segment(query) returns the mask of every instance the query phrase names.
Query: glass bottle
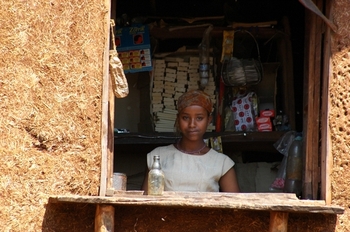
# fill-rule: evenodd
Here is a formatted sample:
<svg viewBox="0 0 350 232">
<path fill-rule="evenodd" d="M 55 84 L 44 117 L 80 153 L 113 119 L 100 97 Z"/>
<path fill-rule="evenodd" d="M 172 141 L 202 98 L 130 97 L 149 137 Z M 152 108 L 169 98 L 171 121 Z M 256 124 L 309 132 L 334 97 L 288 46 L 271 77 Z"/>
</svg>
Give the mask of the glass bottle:
<svg viewBox="0 0 350 232">
<path fill-rule="evenodd" d="M 153 157 L 153 164 L 151 169 L 148 174 L 148 195 L 162 195 L 164 190 L 164 183 L 165 181 L 164 172 L 161 170 L 160 159 L 159 155 L 157 155 Z"/>
</svg>

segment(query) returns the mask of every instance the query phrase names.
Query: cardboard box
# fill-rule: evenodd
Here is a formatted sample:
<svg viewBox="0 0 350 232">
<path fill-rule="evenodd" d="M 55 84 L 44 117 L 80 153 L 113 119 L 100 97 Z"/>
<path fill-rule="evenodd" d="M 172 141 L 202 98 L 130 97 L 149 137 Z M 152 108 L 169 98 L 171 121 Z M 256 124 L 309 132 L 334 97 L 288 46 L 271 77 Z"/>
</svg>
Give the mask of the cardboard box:
<svg viewBox="0 0 350 232">
<path fill-rule="evenodd" d="M 270 117 L 257 117 L 256 120 L 258 131 L 262 132 L 267 131 L 269 132 L 273 130 L 272 125 Z"/>
<path fill-rule="evenodd" d="M 260 117 L 267 117 L 274 118 L 275 116 L 275 111 L 273 110 L 260 110 L 260 114 L 259 112 Z"/>
<path fill-rule="evenodd" d="M 118 53 L 121 59 L 125 73 L 133 73 L 145 71 L 151 71 L 152 69 L 150 38 L 149 37 L 149 29 L 147 25 L 135 25 L 133 26 L 120 28 L 116 28 L 115 33 L 115 41 Z"/>
</svg>

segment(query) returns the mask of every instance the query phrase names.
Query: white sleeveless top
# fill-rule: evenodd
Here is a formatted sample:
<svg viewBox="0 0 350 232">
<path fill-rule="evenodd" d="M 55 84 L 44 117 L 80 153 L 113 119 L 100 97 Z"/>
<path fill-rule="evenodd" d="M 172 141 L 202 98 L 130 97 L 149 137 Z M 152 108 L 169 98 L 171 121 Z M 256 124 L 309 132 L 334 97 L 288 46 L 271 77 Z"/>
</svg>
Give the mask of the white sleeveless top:
<svg viewBox="0 0 350 232">
<path fill-rule="evenodd" d="M 234 166 L 234 161 L 226 155 L 223 154 L 211 149 L 205 155 L 190 155 L 177 150 L 172 144 L 167 146 L 157 147 L 154 150 L 147 154 L 147 164 L 149 169 L 151 169 L 153 162 L 153 156 L 159 154 L 160 158 L 161 167 L 164 172 L 165 178 L 165 191 L 177 191 L 200 192 L 219 192 L 219 180 L 228 170 Z"/>
</svg>

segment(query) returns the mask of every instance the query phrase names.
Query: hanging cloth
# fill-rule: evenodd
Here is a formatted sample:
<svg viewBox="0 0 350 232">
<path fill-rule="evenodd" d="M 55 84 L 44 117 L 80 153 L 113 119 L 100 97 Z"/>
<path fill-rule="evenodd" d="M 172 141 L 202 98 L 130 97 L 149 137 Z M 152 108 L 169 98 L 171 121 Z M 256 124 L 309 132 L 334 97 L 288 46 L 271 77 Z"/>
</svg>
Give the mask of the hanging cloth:
<svg viewBox="0 0 350 232">
<path fill-rule="evenodd" d="M 113 46 L 113 50 L 109 50 L 109 69 L 110 75 L 112 82 L 112 87 L 115 97 L 119 98 L 123 98 L 127 96 L 129 93 L 128 83 L 124 72 L 122 63 L 119 58 L 115 43 L 114 28 L 115 24 L 113 19 L 112 18 L 110 23 L 111 27 L 112 41 Z"/>
</svg>

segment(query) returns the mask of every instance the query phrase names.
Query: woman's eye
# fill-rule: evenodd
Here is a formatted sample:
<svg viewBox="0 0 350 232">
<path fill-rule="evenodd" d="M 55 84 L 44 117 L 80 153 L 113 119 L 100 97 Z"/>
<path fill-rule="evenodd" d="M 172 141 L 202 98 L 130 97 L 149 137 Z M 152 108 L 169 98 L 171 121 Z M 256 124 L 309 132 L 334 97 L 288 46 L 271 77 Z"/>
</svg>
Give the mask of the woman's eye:
<svg viewBox="0 0 350 232">
<path fill-rule="evenodd" d="M 183 120 L 187 120 L 188 118 L 188 116 L 183 116 L 182 118 Z"/>
<path fill-rule="evenodd" d="M 198 122 L 199 121 L 203 120 L 203 117 L 197 117 Z"/>
</svg>

